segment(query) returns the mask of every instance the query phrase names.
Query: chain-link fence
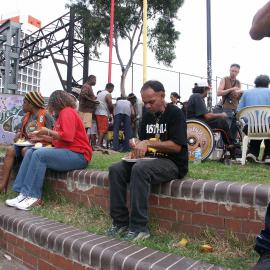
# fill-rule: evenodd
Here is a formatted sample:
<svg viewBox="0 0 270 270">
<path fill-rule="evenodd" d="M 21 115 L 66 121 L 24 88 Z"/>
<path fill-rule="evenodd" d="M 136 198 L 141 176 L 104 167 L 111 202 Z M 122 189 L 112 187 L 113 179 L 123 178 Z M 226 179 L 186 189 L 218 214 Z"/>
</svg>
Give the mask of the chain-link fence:
<svg viewBox="0 0 270 270">
<path fill-rule="evenodd" d="M 178 92 L 181 97 L 181 101 L 186 101 L 192 93 L 192 89 L 195 83 L 199 80 L 207 80 L 207 76 L 201 76 L 182 72 L 169 69 L 152 66 L 148 66 L 148 79 L 158 79 L 164 84 L 165 88 L 168 93 L 173 92 Z M 125 86 L 127 94 L 131 92 L 138 94 L 142 84 L 142 79 L 143 65 L 133 62 L 127 76 Z M 215 105 L 219 99 L 216 94 L 220 81 L 223 77 L 215 76 L 212 80 L 212 104 Z M 120 85 L 120 75 L 117 74 L 121 72 L 120 66 L 117 62 L 112 65 L 119 66 L 119 70 L 114 70 L 114 81 L 115 85 Z M 93 61 L 92 65 L 98 69 L 97 65 L 98 66 L 108 64 L 108 62 L 99 60 L 90 60 L 90 67 Z M 250 84 L 241 82 L 242 84 L 242 89 L 247 89 L 253 87 Z"/>
</svg>

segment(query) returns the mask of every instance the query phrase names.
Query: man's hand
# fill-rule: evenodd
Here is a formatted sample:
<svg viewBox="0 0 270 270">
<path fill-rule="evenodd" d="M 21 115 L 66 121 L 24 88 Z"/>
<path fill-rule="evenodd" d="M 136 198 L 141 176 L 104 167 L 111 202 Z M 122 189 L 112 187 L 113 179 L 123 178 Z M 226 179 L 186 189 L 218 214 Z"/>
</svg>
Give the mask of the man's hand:
<svg viewBox="0 0 270 270">
<path fill-rule="evenodd" d="M 148 144 L 148 140 L 144 140 L 142 141 L 138 141 L 140 142 L 136 143 L 133 151 L 134 155 L 135 158 L 139 158 L 144 157 L 146 152 L 147 152 Z"/>
<path fill-rule="evenodd" d="M 135 148 L 136 144 L 140 142 L 141 141 L 137 138 L 131 138 L 129 141 L 129 145 L 133 150 Z"/>
</svg>

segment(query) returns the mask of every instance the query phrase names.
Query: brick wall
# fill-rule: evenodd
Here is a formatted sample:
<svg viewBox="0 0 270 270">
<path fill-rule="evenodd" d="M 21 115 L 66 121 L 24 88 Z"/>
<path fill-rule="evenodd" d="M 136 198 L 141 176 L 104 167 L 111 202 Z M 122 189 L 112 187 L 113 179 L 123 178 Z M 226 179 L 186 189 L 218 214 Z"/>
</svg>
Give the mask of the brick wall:
<svg viewBox="0 0 270 270">
<path fill-rule="evenodd" d="M 207 228 L 211 228 L 221 234 L 231 231 L 240 237 L 255 236 L 263 228 L 263 224 L 266 207 L 269 200 L 270 185 L 254 184 L 250 183 L 246 184 L 235 182 L 224 181 L 184 179 L 185 180 L 175 180 L 165 184 L 152 186 L 152 192 L 149 200 L 150 210 L 149 208 L 150 217 L 156 220 L 162 229 L 172 230 L 192 234 L 199 233 Z M 55 191 L 60 193 L 72 200 L 75 203 L 81 203 L 88 207 L 97 205 L 107 210 L 109 205 L 108 194 L 108 173 L 92 170 L 83 170 L 64 173 L 48 172 L 46 177 L 51 183 Z"/>
<path fill-rule="evenodd" d="M 90 233 L 81 231 L 71 226 L 58 222 L 49 220 L 46 218 L 35 216 L 28 212 L 24 211 L 20 211 L 0 204 L 0 248 L 10 255 L 16 258 L 31 270 L 129 270 L 133 269 L 140 270 L 187 270 L 230 270 L 230 269 L 200 261 L 161 252 L 152 249 L 100 235 Z"/>
</svg>

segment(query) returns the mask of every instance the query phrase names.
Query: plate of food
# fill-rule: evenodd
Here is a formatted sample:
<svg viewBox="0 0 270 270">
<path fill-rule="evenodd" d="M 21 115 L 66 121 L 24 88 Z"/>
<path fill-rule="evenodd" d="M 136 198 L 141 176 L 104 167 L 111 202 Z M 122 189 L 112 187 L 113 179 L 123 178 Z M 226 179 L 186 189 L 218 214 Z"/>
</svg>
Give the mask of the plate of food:
<svg viewBox="0 0 270 270">
<path fill-rule="evenodd" d="M 46 148 L 50 148 L 54 147 L 50 144 L 46 145 L 41 144 L 43 143 L 37 142 L 39 143 L 34 143 L 36 144 L 32 147 L 35 149 Z"/>
<path fill-rule="evenodd" d="M 140 160 L 145 160 L 149 161 L 157 158 L 151 157 L 136 158 L 124 157 L 121 159 L 126 162 L 136 162 Z"/>
<path fill-rule="evenodd" d="M 13 144 L 15 145 L 24 147 L 27 146 L 33 146 L 34 144 L 29 141 L 28 141 L 24 139 L 19 139 Z"/>
</svg>

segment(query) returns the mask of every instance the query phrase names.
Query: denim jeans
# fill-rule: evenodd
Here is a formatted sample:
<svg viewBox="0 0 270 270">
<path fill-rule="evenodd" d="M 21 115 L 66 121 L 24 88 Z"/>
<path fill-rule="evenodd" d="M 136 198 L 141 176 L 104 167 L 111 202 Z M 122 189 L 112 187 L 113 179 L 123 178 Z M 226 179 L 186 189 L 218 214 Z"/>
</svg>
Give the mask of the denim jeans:
<svg viewBox="0 0 270 270">
<path fill-rule="evenodd" d="M 168 159 L 160 158 L 161 159 L 146 160 L 142 160 L 135 163 L 124 162 L 124 161 L 114 164 L 109 169 L 110 204 L 110 214 L 113 220 L 113 224 L 121 226 L 129 226 L 129 230 L 137 232 L 148 231 L 147 225 L 148 221 L 148 199 L 150 192 L 151 184 L 158 184 L 180 178 L 179 177 L 179 170 L 175 163 Z M 128 183 L 130 183 L 130 205 L 131 210 L 130 217 L 128 212 L 126 196 Z"/>
<path fill-rule="evenodd" d="M 260 254 L 262 254 L 265 252 L 270 252 L 270 203 L 269 201 L 267 208 L 265 219 L 265 227 L 257 237 L 256 240 L 255 250 Z"/>
<path fill-rule="evenodd" d="M 71 150 L 56 148 L 43 148 L 35 150 L 31 148 L 27 150 L 27 151 L 15 180 L 13 187 L 13 190 L 26 196 L 37 198 L 41 198 L 44 179 L 47 168 L 57 171 L 66 171 L 85 168 L 88 162 L 87 162 L 82 154 L 70 151 Z"/>
<path fill-rule="evenodd" d="M 114 117 L 113 136 L 113 148 L 115 151 L 119 151 L 120 148 L 119 143 L 119 132 L 121 123 L 123 123 L 124 131 L 124 141 L 123 145 L 122 150 L 126 152 L 130 150 L 129 144 L 129 140 L 131 137 L 132 130 L 131 129 L 131 117 L 125 114 L 116 114 Z"/>
</svg>

